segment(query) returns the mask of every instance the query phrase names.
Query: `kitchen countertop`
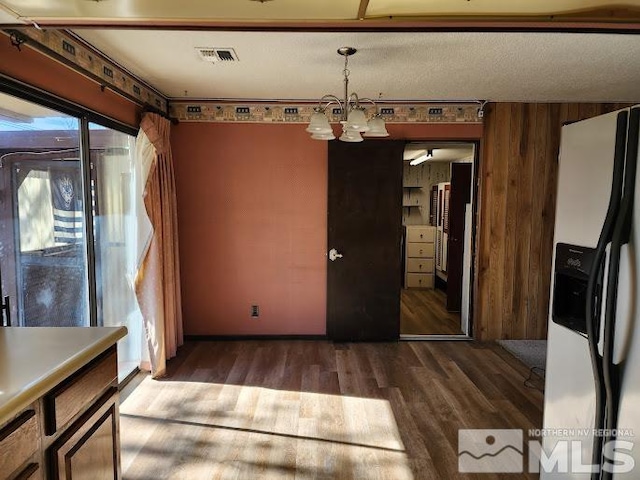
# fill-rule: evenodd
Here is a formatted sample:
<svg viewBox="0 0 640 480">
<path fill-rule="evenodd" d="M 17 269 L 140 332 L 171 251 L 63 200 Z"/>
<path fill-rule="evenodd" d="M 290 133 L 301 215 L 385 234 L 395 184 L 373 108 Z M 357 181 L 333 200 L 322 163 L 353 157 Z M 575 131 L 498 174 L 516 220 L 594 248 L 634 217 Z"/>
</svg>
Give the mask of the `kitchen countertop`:
<svg viewBox="0 0 640 480">
<path fill-rule="evenodd" d="M 126 327 L 1 327 L 0 332 L 0 424 L 4 423 L 50 390 L 72 373 L 99 355 L 127 334 Z"/>
</svg>

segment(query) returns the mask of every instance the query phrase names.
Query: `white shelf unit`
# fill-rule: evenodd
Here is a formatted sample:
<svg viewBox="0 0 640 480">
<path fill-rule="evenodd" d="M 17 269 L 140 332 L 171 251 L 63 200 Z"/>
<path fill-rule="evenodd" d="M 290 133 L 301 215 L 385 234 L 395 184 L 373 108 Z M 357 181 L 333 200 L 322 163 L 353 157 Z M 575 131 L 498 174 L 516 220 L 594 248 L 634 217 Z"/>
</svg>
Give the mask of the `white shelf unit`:
<svg viewBox="0 0 640 480">
<path fill-rule="evenodd" d="M 434 272 L 434 262 L 435 246 L 434 241 L 436 228 L 431 226 L 421 225 L 411 225 L 405 227 L 405 288 L 434 288 L 435 283 Z"/>
</svg>

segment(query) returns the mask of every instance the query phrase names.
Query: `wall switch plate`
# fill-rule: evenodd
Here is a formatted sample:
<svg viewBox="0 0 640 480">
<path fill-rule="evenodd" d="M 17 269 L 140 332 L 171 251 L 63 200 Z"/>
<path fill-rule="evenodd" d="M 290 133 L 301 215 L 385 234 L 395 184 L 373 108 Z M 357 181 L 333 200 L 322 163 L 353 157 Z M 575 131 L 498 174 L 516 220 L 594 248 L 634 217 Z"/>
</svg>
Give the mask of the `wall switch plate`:
<svg viewBox="0 0 640 480">
<path fill-rule="evenodd" d="M 257 305 L 252 305 L 251 308 L 251 316 L 252 318 L 256 318 L 259 317 L 259 306 Z"/>
</svg>

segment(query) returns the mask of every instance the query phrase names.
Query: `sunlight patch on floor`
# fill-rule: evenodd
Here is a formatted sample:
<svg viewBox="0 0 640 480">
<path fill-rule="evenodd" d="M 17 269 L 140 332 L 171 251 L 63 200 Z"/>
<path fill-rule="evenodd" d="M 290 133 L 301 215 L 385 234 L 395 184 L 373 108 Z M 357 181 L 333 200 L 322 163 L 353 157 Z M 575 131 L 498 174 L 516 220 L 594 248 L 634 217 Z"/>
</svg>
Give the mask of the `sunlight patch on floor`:
<svg viewBox="0 0 640 480">
<path fill-rule="evenodd" d="M 372 479 L 388 478 L 392 472 L 394 480 L 413 480 L 412 474 L 391 407 L 386 400 L 201 382 L 157 381 L 146 378 L 121 405 L 122 472 L 125 480 L 138 480 L 156 478 L 187 479 L 215 479 L 352 478 Z"/>
</svg>

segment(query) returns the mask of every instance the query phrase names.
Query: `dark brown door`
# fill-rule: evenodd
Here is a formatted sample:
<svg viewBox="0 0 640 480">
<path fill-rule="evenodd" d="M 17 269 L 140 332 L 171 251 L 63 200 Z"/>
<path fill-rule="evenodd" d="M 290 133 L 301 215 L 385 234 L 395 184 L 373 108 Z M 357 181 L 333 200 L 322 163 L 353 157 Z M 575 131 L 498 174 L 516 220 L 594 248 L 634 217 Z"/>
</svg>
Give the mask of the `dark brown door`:
<svg viewBox="0 0 640 480">
<path fill-rule="evenodd" d="M 448 240 L 447 275 L 447 310 L 457 312 L 461 310 L 463 265 L 465 226 L 465 209 L 471 198 L 472 163 L 452 163 L 451 182 L 448 217 L 447 221 L 449 233 Z"/>
<path fill-rule="evenodd" d="M 362 143 L 353 144 L 336 141 L 329 142 L 328 233 L 328 250 L 334 249 L 342 256 L 328 262 L 327 333 L 330 339 L 338 341 L 374 341 L 395 340 L 399 338 L 401 272 L 402 206 L 402 176 L 404 141 L 378 141 L 369 139 Z"/>
</svg>

